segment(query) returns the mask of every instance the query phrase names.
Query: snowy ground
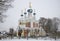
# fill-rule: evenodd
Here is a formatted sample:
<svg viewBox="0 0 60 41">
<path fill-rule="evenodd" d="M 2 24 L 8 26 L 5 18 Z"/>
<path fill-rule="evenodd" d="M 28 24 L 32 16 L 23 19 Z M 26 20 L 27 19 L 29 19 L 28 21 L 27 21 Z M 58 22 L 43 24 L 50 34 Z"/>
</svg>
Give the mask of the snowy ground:
<svg viewBox="0 0 60 41">
<path fill-rule="evenodd" d="M 0 40 L 1 41 L 56 41 L 54 40 L 36 40 L 32 39 L 34 40 L 30 39 L 29 40 L 23 39 L 13 39 L 11 40 Z"/>
<path fill-rule="evenodd" d="M 26 39 L 21 39 L 23 38 L 17 39 L 19 38 L 9 39 L 4 39 L 0 40 L 1 41 L 60 41 L 60 39 L 55 39 L 57 40 L 50 38 L 46 37 L 48 38 L 41 38 L 35 39 L 29 38 L 28 40 Z"/>
<path fill-rule="evenodd" d="M 39 40 L 33 39 L 26 40 L 28 39 L 13 39 L 11 40 L 0 40 L 1 41 L 60 41 L 58 40 L 41 40 L 43 39 Z"/>
</svg>

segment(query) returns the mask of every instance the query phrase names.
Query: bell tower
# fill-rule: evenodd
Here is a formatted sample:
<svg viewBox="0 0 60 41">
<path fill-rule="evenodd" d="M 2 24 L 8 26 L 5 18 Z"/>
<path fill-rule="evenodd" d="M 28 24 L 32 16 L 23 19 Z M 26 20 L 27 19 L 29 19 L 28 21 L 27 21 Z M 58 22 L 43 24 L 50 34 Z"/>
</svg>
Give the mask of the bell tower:
<svg viewBox="0 0 60 41">
<path fill-rule="evenodd" d="M 29 3 L 29 9 L 27 10 L 28 14 L 28 18 L 31 18 L 32 16 L 33 9 L 32 11 L 32 5 L 30 1 Z"/>
</svg>

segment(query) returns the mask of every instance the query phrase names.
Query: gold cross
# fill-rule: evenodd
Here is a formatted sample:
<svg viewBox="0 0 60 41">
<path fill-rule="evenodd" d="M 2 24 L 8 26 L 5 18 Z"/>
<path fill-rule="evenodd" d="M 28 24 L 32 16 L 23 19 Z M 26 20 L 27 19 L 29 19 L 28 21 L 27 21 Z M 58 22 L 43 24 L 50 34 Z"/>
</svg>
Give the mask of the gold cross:
<svg viewBox="0 0 60 41">
<path fill-rule="evenodd" d="M 29 8 L 33 7 L 32 6 L 31 2 L 29 2 Z"/>
</svg>

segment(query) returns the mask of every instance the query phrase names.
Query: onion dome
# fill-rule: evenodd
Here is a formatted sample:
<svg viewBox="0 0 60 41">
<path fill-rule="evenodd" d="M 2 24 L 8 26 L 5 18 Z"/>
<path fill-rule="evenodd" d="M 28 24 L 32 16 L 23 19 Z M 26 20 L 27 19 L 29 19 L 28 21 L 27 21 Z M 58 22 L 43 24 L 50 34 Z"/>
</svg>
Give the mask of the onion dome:
<svg viewBox="0 0 60 41">
<path fill-rule="evenodd" d="M 34 8 L 34 12 L 33 15 L 36 15 L 35 10 Z"/>
<path fill-rule="evenodd" d="M 27 11 L 28 13 L 32 13 L 34 11 L 32 9 L 28 9 Z"/>
<path fill-rule="evenodd" d="M 1 12 L 0 15 L 2 15 Z"/>
<path fill-rule="evenodd" d="M 28 13 L 24 12 L 25 15 Z"/>
<path fill-rule="evenodd" d="M 36 13 L 33 13 L 33 15 L 36 15 Z"/>
<path fill-rule="evenodd" d="M 21 16 L 23 16 L 22 13 Z"/>
</svg>

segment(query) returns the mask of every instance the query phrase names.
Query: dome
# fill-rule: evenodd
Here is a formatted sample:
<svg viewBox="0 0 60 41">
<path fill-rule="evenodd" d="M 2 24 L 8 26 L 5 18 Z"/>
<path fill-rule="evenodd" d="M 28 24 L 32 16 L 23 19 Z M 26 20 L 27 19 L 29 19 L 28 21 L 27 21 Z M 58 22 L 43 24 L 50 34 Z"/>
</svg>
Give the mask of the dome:
<svg viewBox="0 0 60 41">
<path fill-rule="evenodd" d="M 36 15 L 36 13 L 33 13 L 33 15 Z"/>
<path fill-rule="evenodd" d="M 34 11 L 32 9 L 28 9 L 27 11 L 28 13 L 32 13 Z"/>
<path fill-rule="evenodd" d="M 24 14 L 27 14 L 25 11 Z"/>
<path fill-rule="evenodd" d="M 20 15 L 23 16 L 23 14 Z"/>
</svg>

